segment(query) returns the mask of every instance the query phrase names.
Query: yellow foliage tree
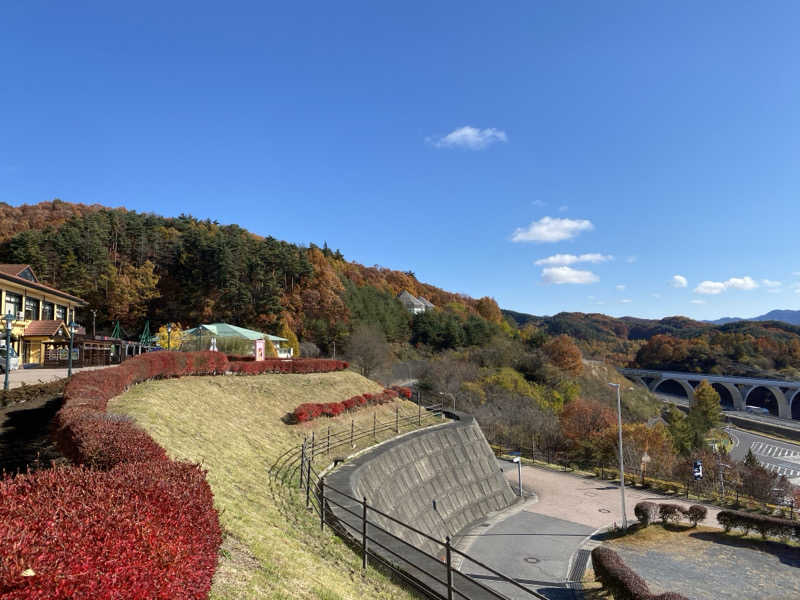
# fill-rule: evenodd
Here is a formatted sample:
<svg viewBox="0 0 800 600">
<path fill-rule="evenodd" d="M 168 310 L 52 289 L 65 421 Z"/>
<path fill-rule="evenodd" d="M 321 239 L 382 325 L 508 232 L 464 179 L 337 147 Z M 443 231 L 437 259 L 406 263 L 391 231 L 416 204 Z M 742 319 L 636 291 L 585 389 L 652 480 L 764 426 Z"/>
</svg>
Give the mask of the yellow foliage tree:
<svg viewBox="0 0 800 600">
<path fill-rule="evenodd" d="M 168 334 L 166 325 L 162 325 L 157 331 L 156 335 L 159 346 L 168 350 L 179 350 L 183 339 L 183 330 L 179 323 L 173 323 L 171 333 Z"/>
<path fill-rule="evenodd" d="M 292 348 L 294 357 L 300 357 L 300 351 L 298 338 L 288 325 L 284 319 L 284 321 L 279 336 L 287 339 L 289 347 Z"/>
</svg>

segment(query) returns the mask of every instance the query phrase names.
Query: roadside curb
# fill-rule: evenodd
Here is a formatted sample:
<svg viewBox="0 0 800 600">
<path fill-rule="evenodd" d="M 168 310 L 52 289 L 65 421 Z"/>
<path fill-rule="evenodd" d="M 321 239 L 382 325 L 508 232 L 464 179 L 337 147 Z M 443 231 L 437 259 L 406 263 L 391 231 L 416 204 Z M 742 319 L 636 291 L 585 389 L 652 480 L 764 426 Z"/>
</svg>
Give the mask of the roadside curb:
<svg viewBox="0 0 800 600">
<path fill-rule="evenodd" d="M 577 600 L 582 597 L 581 591 L 584 589 L 583 580 L 584 575 L 591 562 L 591 551 L 603 543 L 599 538 L 600 535 L 612 529 L 612 525 L 606 525 L 596 530 L 584 539 L 579 547 L 570 559 L 564 581 L 566 587 L 573 591 L 573 597 Z"/>
</svg>

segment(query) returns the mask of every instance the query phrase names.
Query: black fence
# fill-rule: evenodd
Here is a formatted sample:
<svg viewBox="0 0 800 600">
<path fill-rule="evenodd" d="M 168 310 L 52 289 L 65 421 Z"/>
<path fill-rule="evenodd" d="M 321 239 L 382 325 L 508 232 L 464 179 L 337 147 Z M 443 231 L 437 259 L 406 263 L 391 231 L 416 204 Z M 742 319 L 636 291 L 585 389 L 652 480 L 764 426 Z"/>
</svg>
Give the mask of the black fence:
<svg viewBox="0 0 800 600">
<path fill-rule="evenodd" d="M 545 599 L 542 595 L 454 547 L 450 537 L 441 540 L 418 529 L 369 504 L 367 498 L 358 498 L 326 484 L 324 475 L 331 462 L 331 452 L 340 449 L 352 450 L 358 441 L 371 438 L 377 442 L 379 434 L 389 432 L 398 435 L 403 427 L 417 427 L 443 420 L 445 416 L 442 405 L 424 407 L 418 405 L 417 414 L 401 416 L 396 409 L 394 423 L 381 423 L 374 415 L 372 425 L 356 428 L 353 420 L 349 430 L 334 432 L 329 429 L 306 439 L 304 443 L 287 451 L 272 467 L 271 474 L 285 485 L 297 485 L 305 496 L 306 507 L 317 514 L 321 531 L 327 525 L 362 556 L 362 568 L 366 569 L 369 561 L 392 572 L 404 582 L 430 598 L 451 600 L 458 598 L 473 600 L 508 600 L 506 593 L 513 592 L 514 597 Z M 437 550 L 432 553 L 423 551 L 408 539 L 429 540 Z M 328 459 L 326 467 L 319 472 L 313 462 L 323 455 Z M 332 456 L 333 466 L 345 458 Z"/>
</svg>

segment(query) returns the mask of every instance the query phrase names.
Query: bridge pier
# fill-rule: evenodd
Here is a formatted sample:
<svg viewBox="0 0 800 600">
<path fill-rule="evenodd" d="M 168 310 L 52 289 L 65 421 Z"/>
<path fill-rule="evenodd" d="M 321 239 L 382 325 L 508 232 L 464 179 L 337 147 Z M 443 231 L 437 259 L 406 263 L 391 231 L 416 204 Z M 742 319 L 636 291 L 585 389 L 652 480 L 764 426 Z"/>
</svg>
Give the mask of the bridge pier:
<svg viewBox="0 0 800 600">
<path fill-rule="evenodd" d="M 682 388 L 686 391 L 688 400 L 690 404 L 693 404 L 695 399 L 694 391 L 694 387 L 689 383 L 688 379 L 682 379 L 674 377 L 667 377 L 665 378 L 657 379 L 653 381 L 649 389 L 655 393 L 659 385 L 667 381 L 674 381 L 681 385 Z"/>
<path fill-rule="evenodd" d="M 778 418 L 791 419 L 791 412 L 789 404 L 784 393 L 779 387 L 771 385 L 742 385 L 742 393 L 746 407 L 748 396 L 756 389 L 760 387 L 767 389 L 772 393 L 776 401 L 778 408 Z"/>
</svg>

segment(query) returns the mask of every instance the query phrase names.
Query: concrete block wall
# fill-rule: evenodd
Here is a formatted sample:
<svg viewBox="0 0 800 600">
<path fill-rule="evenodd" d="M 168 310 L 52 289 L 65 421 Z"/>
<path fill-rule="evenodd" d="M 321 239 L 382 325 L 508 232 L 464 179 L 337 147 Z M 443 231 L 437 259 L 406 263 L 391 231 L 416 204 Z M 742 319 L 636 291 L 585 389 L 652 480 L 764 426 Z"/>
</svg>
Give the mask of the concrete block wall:
<svg viewBox="0 0 800 600">
<path fill-rule="evenodd" d="M 479 425 L 472 417 L 463 416 L 460 420 L 431 429 L 412 433 L 387 443 L 359 457 L 352 463 L 329 476 L 328 483 L 358 498 L 367 497 L 368 504 L 433 537 L 442 540 L 483 519 L 488 513 L 504 509 L 513 503 L 516 497 L 503 476 Z M 435 555 L 441 554 L 442 547 L 373 512 L 369 519 L 418 548 Z"/>
</svg>

